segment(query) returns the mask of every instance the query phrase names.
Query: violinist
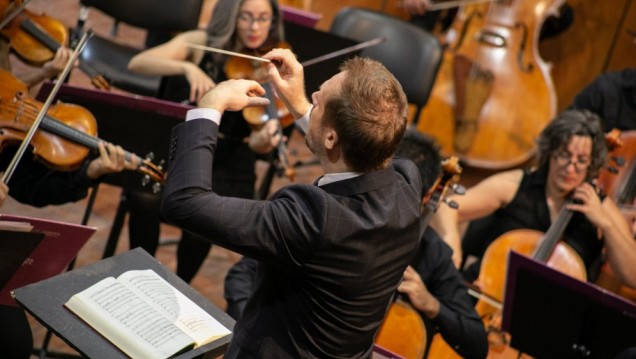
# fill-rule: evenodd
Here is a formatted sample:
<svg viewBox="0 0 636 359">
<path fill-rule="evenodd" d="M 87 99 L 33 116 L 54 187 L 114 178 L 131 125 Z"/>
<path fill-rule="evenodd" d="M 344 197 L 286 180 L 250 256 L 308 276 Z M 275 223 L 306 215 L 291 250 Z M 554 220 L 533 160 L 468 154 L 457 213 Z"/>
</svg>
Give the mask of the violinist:
<svg viewBox="0 0 636 359">
<path fill-rule="evenodd" d="M 71 56 L 72 52 L 69 48 L 62 46 L 57 51 L 52 59 L 44 63 L 41 67 L 37 67 L 29 70 L 22 74 L 18 74 L 18 78 L 29 87 L 34 86 L 45 80 L 53 77 L 57 75 L 61 72 Z M 10 51 L 11 52 L 10 40 L 0 35 L 0 68 L 11 71 Z M 0 19 L 8 14 L 0 14 Z M 6 12 L 11 12 L 9 8 Z"/>
<path fill-rule="evenodd" d="M 134 57 L 129 64 L 129 70 L 148 75 L 183 75 L 187 81 L 181 85 L 176 83 L 175 78 L 168 78 L 164 84 L 165 90 L 161 97 L 178 102 L 187 101 L 195 103 L 209 90 L 228 77 L 224 70 L 229 57 L 188 47 L 188 44 L 202 45 L 237 52 L 245 52 L 255 56 L 261 55 L 284 40 L 282 17 L 277 0 L 219 0 L 215 5 L 209 27 L 205 30 L 195 30 L 180 34 L 166 43 L 147 50 Z M 256 181 L 255 166 L 257 155 L 270 153 L 281 138 L 276 120 L 269 121 L 259 128 L 252 128 L 245 120 L 241 112 L 227 112 L 224 115 L 220 133 L 217 155 L 214 162 L 214 187 L 222 195 L 245 198 L 254 198 Z M 130 208 L 129 234 L 131 247 L 141 246 L 150 253 L 155 253 L 159 236 L 159 196 L 133 192 L 129 198 Z M 192 279 L 207 256 L 211 245 L 209 241 L 184 231 L 177 252 L 177 275 L 187 282 Z"/>
<path fill-rule="evenodd" d="M 89 188 L 97 184 L 101 177 L 109 173 L 115 173 L 127 169 L 136 169 L 138 165 L 135 159 L 127 162 L 123 148 L 110 144 L 99 143 L 99 153 L 86 158 L 77 170 L 69 171 L 56 171 L 37 161 L 27 154 L 21 159 L 8 185 L 0 181 L 0 206 L 4 203 L 7 195 L 22 203 L 40 207 L 74 202 L 86 197 Z M 20 307 L 0 305 L 0 320 L 11 325 L 0 326 L 0 346 L 3 356 L 20 359 L 30 357 L 33 346 L 33 340 L 30 327 L 24 310 Z M 71 57 L 71 50 L 62 46 L 56 53 L 53 59 L 43 64 L 43 66 L 20 77 L 27 86 L 34 86 L 62 71 Z M 0 68 L 11 71 L 10 44 L 0 37 Z M 6 169 L 17 151 L 16 147 L 3 144 L 0 153 L 0 172 Z"/>
<path fill-rule="evenodd" d="M 636 259 L 636 242 L 632 240 L 629 225 L 611 197 L 601 197 L 591 183 L 607 160 L 607 149 L 599 117 L 587 111 L 570 110 L 560 114 L 543 130 L 538 140 L 537 168 L 525 170 L 517 169 L 492 175 L 468 190 L 465 195 L 451 197 L 460 205 L 457 211 L 440 207 L 431 224 L 454 249 L 454 259 L 458 265 L 461 260 L 462 247 L 479 258 L 491 242 L 500 235 L 514 229 L 532 229 L 545 232 L 556 217 L 563 205 L 574 214 L 564 232 L 563 241 L 571 246 L 586 266 L 588 280 L 594 280 L 603 247 L 608 262 L 617 278 L 632 286 L 636 284 L 636 273 L 633 269 L 633 264 Z M 469 266 L 464 276 L 473 281 L 477 276 L 479 266 L 479 261 Z M 460 235 L 459 225 L 472 221 L 463 239 Z"/>
</svg>

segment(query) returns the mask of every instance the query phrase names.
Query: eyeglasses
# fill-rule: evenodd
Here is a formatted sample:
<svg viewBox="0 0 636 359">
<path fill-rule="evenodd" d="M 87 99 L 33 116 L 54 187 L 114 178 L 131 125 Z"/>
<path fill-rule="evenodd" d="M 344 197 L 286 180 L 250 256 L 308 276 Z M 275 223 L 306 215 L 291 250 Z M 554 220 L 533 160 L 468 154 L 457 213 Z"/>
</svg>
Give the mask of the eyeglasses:
<svg viewBox="0 0 636 359">
<path fill-rule="evenodd" d="M 247 13 L 243 13 L 239 15 L 238 19 L 241 24 L 250 27 L 255 23 L 260 26 L 265 26 L 271 24 L 272 20 L 272 17 L 263 17 L 255 18 L 251 15 Z"/>
<path fill-rule="evenodd" d="M 572 155 L 565 151 L 560 151 L 553 155 L 557 165 L 563 168 L 565 168 L 572 164 L 574 165 L 575 172 L 579 173 L 583 172 L 587 170 L 591 163 L 589 159 L 583 159 L 579 158 L 574 160 Z"/>
</svg>

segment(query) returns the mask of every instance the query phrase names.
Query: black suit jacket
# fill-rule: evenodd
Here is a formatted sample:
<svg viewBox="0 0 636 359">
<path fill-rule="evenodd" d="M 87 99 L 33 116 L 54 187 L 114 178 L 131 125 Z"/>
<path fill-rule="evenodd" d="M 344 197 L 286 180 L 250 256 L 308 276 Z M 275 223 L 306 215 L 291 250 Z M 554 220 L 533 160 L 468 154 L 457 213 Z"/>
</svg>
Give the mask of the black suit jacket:
<svg viewBox="0 0 636 359">
<path fill-rule="evenodd" d="M 262 261 L 262 275 L 253 296 L 235 327 L 233 340 L 225 357 L 286 358 L 347 358 L 370 357 L 374 337 L 405 268 L 411 261 L 419 243 L 420 177 L 415 167 L 410 161 L 396 160 L 388 168 L 320 187 L 302 184 L 286 186 L 265 202 L 219 196 L 213 191 L 211 178 L 218 126 L 207 119 L 196 119 L 174 127 L 167 181 L 162 204 L 162 214 L 169 221 L 185 229 L 214 239 L 219 245 Z"/>
</svg>

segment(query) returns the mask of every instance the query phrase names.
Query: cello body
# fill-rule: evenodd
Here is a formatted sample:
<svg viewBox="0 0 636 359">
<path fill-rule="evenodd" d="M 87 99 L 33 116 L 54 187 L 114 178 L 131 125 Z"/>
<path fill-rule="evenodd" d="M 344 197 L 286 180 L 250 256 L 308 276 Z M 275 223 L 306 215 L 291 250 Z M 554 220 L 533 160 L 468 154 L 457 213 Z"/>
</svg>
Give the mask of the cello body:
<svg viewBox="0 0 636 359">
<path fill-rule="evenodd" d="M 477 281 L 481 291 L 489 297 L 501 303 L 503 301 L 508 252 L 513 250 L 528 256 L 532 255 L 543 239 L 545 233 L 535 230 L 519 229 L 507 232 L 496 239 L 488 248 L 483 257 L 479 277 Z M 499 330 L 501 321 L 501 310 L 492 305 L 487 301 L 479 299 L 475 307 L 477 312 L 483 320 L 488 333 L 489 343 L 488 359 L 514 359 L 519 357 L 519 352 L 508 346 L 509 336 Z M 585 282 L 587 277 L 585 265 L 579 255 L 569 246 L 562 242 L 558 242 L 547 262 L 548 266 Z M 460 358 L 440 336 L 435 336 L 432 340 L 428 358 Z"/>
<path fill-rule="evenodd" d="M 375 344 L 396 354 L 405 359 L 421 359 L 425 353 L 427 337 L 426 329 L 423 321 L 418 312 L 409 304 L 401 300 L 397 300 L 391 304 L 384 320 L 379 330 L 375 340 Z"/>
<path fill-rule="evenodd" d="M 503 169 L 522 164 L 532 158 L 535 153 L 534 139 L 555 114 L 557 106 L 556 96 L 548 65 L 541 60 L 538 54 L 537 44 L 541 26 L 548 16 L 556 13 L 563 0 L 500 0 L 490 3 L 472 4 L 461 9 L 447 35 L 444 57 L 428 103 L 418 121 L 418 130 L 433 136 L 440 144 L 444 153 L 456 155 L 469 166 L 490 169 Z"/>
</svg>

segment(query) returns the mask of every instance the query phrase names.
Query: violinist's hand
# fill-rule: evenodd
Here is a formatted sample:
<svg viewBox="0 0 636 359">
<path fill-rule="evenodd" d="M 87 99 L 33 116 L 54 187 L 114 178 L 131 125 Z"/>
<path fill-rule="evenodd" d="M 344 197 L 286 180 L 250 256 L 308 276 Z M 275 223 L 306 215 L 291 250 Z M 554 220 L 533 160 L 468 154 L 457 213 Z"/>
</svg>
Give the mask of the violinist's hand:
<svg viewBox="0 0 636 359">
<path fill-rule="evenodd" d="M 137 169 L 140 164 L 137 162 L 137 158 L 133 157 L 130 161 L 126 160 L 125 152 L 121 146 L 116 146 L 110 143 L 105 145 L 103 141 L 98 143 L 100 156 L 91 161 L 87 169 L 87 177 L 92 180 L 94 180 L 105 174 L 120 172 L 126 169 L 133 170 Z"/>
<path fill-rule="evenodd" d="M 261 85 L 256 81 L 239 79 L 241 80 L 228 80 L 220 83 L 201 98 L 198 104 L 199 107 L 214 109 L 222 113 L 227 110 L 232 111 L 239 111 L 246 107 L 255 106 L 268 106 L 269 100 L 263 97 L 265 91 Z"/>
<path fill-rule="evenodd" d="M 280 141 L 284 140 L 280 129 L 279 120 L 269 120 L 258 130 L 252 131 L 249 138 L 249 147 L 255 152 L 261 154 L 267 154 L 277 147 Z"/>
<path fill-rule="evenodd" d="M 184 74 L 186 78 L 190 85 L 190 89 L 189 100 L 192 103 L 198 103 L 203 96 L 209 91 L 216 86 L 215 82 L 197 65 L 190 62 L 184 62 L 185 70 Z"/>
<path fill-rule="evenodd" d="M 302 65 L 298 62 L 294 54 L 288 49 L 281 49 L 277 48 L 264 55 L 263 58 L 279 62 L 280 66 L 278 67 L 272 63 L 268 64 L 268 71 L 271 81 L 274 85 L 277 93 L 290 112 L 295 120 L 301 117 L 310 109 L 310 104 L 305 94 L 304 81 L 304 73 Z"/>
<path fill-rule="evenodd" d="M 52 60 L 45 63 L 42 67 L 43 71 L 45 71 L 47 77 L 55 76 L 61 72 L 64 68 L 72 56 L 72 50 L 66 47 L 60 47 L 56 52 L 55 56 Z"/>
<path fill-rule="evenodd" d="M 402 7 L 404 7 L 409 14 L 414 15 L 422 15 L 426 12 L 429 5 L 430 5 L 430 1 L 428 0 L 403 0 L 402 3 Z"/>
<path fill-rule="evenodd" d="M 397 289 L 401 293 L 407 294 L 414 308 L 415 308 L 419 311 L 424 313 L 431 319 L 435 318 L 439 313 L 440 309 L 440 303 L 428 290 L 417 271 L 412 267 L 408 266 L 404 273 L 403 279 Z"/>
<path fill-rule="evenodd" d="M 7 185 L 2 181 L 0 181 L 0 205 L 1 207 L 4 203 L 8 195 L 9 189 Z"/>
</svg>

